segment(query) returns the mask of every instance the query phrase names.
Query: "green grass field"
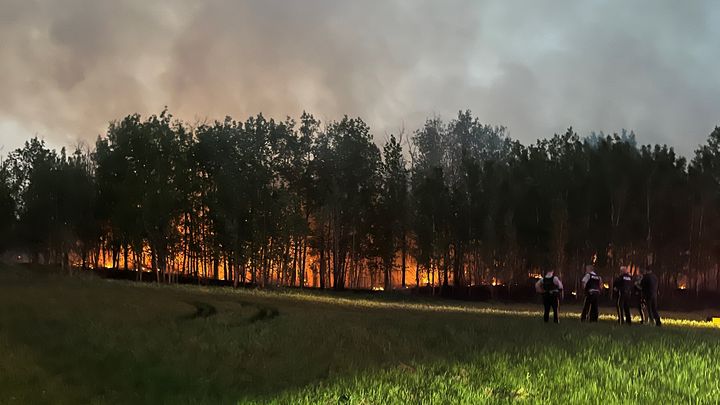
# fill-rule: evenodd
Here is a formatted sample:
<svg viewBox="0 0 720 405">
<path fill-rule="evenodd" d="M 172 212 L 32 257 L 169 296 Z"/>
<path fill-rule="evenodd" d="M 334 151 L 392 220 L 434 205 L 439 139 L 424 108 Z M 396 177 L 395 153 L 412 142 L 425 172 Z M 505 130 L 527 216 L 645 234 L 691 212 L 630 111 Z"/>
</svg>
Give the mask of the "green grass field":
<svg viewBox="0 0 720 405">
<path fill-rule="evenodd" d="M 350 293 L 339 295 L 292 291 L 273 292 L 180 286 L 163 286 L 104 280 L 86 274 L 72 277 L 18 267 L 0 267 L 0 403 L 155 403 L 280 403 L 284 404 L 485 403 L 715 403 L 720 397 L 720 330 L 702 322 L 669 320 L 662 329 L 649 326 L 620 327 L 608 319 L 594 325 L 580 324 L 576 314 L 568 314 L 559 325 L 543 325 L 534 306 L 486 305 L 396 297 L 382 299 Z"/>
</svg>

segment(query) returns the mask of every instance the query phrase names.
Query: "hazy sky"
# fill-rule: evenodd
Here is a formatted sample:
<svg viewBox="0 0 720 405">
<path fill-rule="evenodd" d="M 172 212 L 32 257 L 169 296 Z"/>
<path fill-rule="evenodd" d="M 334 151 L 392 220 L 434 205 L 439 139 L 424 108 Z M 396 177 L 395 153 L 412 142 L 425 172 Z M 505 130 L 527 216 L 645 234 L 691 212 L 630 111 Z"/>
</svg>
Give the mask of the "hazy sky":
<svg viewBox="0 0 720 405">
<path fill-rule="evenodd" d="M 720 121 L 720 7 L 719 1 L 569 1 L 303 0 L 197 0 L 0 0 L 0 154 L 5 153 L 36 133 L 54 146 L 74 145 L 81 140 L 92 143 L 109 122 L 133 112 L 159 112 L 166 104 L 175 115 L 188 121 L 221 118 L 228 114 L 240 119 L 259 112 L 272 117 L 298 116 L 304 108 L 325 121 L 345 114 L 362 116 L 371 126 L 378 141 L 404 125 L 409 132 L 421 125 L 426 117 L 437 113 L 449 120 L 460 109 L 470 109 L 485 123 L 507 125 L 511 136 L 527 143 L 573 126 L 583 135 L 593 131 L 635 130 L 641 143 L 669 143 L 687 156 Z"/>
</svg>

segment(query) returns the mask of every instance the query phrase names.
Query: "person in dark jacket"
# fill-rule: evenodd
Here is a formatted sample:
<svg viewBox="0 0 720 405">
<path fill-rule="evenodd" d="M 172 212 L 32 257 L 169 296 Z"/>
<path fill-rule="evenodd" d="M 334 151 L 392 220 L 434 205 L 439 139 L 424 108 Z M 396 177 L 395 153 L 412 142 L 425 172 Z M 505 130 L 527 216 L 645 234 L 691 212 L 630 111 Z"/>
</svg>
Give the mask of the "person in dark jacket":
<svg viewBox="0 0 720 405">
<path fill-rule="evenodd" d="M 601 277 L 595 273 L 593 265 L 586 265 L 586 273 L 582 280 L 583 288 L 585 292 L 585 300 L 583 309 L 581 315 L 581 322 L 583 322 L 589 317 L 589 322 L 597 322 L 599 314 L 598 305 L 598 298 L 601 292 L 603 286 Z"/>
<path fill-rule="evenodd" d="M 661 326 L 662 322 L 657 309 L 658 287 L 658 279 L 651 269 L 647 268 L 643 270 L 643 277 L 641 281 L 641 285 L 642 295 L 647 305 L 650 318 L 655 321 L 656 326 Z"/>
<path fill-rule="evenodd" d="M 559 301 L 563 295 L 563 286 L 559 277 L 555 276 L 553 270 L 549 270 L 542 279 L 538 280 L 535 286 L 537 292 L 543 295 L 544 312 L 543 319 L 545 323 L 549 322 L 549 312 L 551 308 L 553 311 L 553 319 L 554 323 L 559 323 L 558 309 L 559 305 Z"/>
<path fill-rule="evenodd" d="M 634 286 L 632 277 L 629 273 L 627 266 L 620 266 L 621 273 L 613 282 L 613 291 L 615 295 L 618 318 L 618 323 L 630 325 L 631 324 L 630 301 L 632 297 L 633 287 Z"/>
<path fill-rule="evenodd" d="M 652 317 L 650 317 L 646 302 L 643 296 L 642 291 L 641 283 L 642 279 L 642 274 L 638 274 L 634 279 L 633 294 L 635 301 L 640 317 L 640 323 L 645 324 L 653 321 Z"/>
</svg>

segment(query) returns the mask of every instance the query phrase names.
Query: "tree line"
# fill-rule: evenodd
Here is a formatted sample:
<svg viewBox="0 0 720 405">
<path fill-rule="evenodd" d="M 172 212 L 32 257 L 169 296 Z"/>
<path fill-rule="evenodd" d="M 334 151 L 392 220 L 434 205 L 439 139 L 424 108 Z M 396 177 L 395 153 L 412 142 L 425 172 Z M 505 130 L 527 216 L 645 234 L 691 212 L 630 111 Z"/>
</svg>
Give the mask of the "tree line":
<svg viewBox="0 0 720 405">
<path fill-rule="evenodd" d="M 239 122 L 231 118 L 190 126 L 165 111 L 145 118 L 135 113 L 111 124 L 92 148 L 55 151 L 35 137 L 7 155 L 0 165 L 0 251 L 27 252 L 31 261 L 57 264 L 66 267 L 123 269 L 171 283 L 179 277 L 232 280 L 234 284 L 309 286 L 324 288 L 391 288 L 432 285 L 458 288 L 491 283 L 512 286 L 527 282 L 528 277 L 551 267 L 568 278 L 575 291 L 584 264 L 592 263 L 609 276 L 621 265 L 653 268 L 666 288 L 684 288 L 696 292 L 720 289 L 720 128 L 716 128 L 689 162 L 666 145 L 638 145 L 634 133 L 580 135 L 571 129 L 526 146 L 508 136 L 504 127 L 485 125 L 466 110 L 448 122 L 433 116 L 412 134 L 389 135 L 380 148 L 363 119 L 347 117 L 324 124 L 308 113 L 278 121 L 258 115 Z"/>
</svg>

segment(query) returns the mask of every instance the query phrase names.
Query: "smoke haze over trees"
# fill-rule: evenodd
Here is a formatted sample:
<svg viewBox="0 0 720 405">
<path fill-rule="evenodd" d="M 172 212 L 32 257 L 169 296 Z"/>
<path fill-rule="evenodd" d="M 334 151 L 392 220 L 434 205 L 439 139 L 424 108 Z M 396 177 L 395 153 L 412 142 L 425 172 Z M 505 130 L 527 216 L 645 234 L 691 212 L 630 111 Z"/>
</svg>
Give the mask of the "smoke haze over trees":
<svg viewBox="0 0 720 405">
<path fill-rule="evenodd" d="M 661 0 L 582 2 L 567 0 L 540 0 L 518 7 L 511 2 L 463 0 L 372 0 L 238 1 L 144 0 L 101 1 L 3 0 L 0 4 L 0 85 L 0 153 L 5 154 L 36 134 L 55 147 L 75 145 L 79 139 L 91 144 L 110 119 L 137 112 L 147 115 L 166 105 L 186 122 L 222 120 L 226 114 L 242 118 L 261 111 L 273 117 L 299 116 L 305 108 L 324 121 L 345 115 L 362 116 L 379 137 L 404 126 L 412 132 L 430 115 L 452 116 L 459 109 L 470 108 L 483 122 L 506 125 L 513 138 L 528 143 L 571 126 L 581 133 L 632 128 L 649 142 L 674 145 L 682 155 L 689 157 L 715 125 L 720 106 L 720 80 L 716 70 L 720 62 L 720 9 L 713 0 L 685 2 Z"/>
<path fill-rule="evenodd" d="M 390 135 L 382 148 L 376 146 L 370 127 L 360 118 L 345 117 L 325 123 L 308 114 L 279 121 L 258 115 L 239 122 L 231 118 L 193 127 L 165 112 L 147 117 L 134 114 L 112 123 L 92 150 L 55 151 L 34 137 L 4 159 L 0 168 L 0 250 L 29 253 L 31 259 L 60 265 L 135 270 L 138 276 L 173 282 L 178 276 L 231 280 L 236 284 L 311 286 L 336 289 L 382 287 L 386 289 L 428 284 L 461 287 L 495 282 L 516 285 L 544 269 L 555 268 L 573 285 L 585 264 L 593 262 L 608 276 L 622 264 L 654 268 L 666 288 L 682 287 L 694 292 L 720 289 L 720 128 L 716 128 L 688 162 L 666 145 L 640 145 L 632 133 L 579 135 L 572 129 L 526 146 L 508 136 L 504 127 L 485 125 L 466 110 L 448 121 L 432 116 L 416 132 Z"/>
</svg>

